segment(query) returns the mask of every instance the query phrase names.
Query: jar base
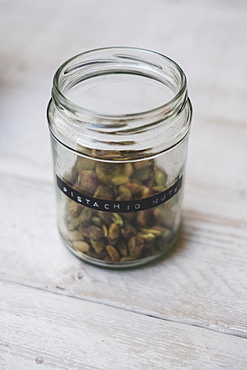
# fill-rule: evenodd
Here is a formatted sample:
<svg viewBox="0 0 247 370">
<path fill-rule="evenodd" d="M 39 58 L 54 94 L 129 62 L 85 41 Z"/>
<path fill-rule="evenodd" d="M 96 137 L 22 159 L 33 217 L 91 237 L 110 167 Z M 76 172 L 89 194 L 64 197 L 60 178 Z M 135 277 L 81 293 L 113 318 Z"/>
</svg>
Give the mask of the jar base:
<svg viewBox="0 0 247 370">
<path fill-rule="evenodd" d="M 72 247 L 66 242 L 61 233 L 60 235 L 64 244 L 68 249 L 68 250 L 82 261 L 98 267 L 109 269 L 120 270 L 133 268 L 143 266 L 151 263 L 160 259 L 169 253 L 175 245 L 180 235 L 181 225 L 180 226 L 170 242 L 167 243 L 166 247 L 154 255 L 140 259 L 135 260 L 131 261 L 117 262 L 104 261 L 88 256 L 84 253 L 77 250 Z"/>
</svg>

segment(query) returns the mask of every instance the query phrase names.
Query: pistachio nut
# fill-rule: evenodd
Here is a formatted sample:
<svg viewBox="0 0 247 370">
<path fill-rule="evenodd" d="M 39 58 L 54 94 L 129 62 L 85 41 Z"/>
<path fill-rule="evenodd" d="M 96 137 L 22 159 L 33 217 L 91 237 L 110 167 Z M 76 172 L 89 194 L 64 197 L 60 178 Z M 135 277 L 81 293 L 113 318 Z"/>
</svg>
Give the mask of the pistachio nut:
<svg viewBox="0 0 247 370">
<path fill-rule="evenodd" d="M 136 256 L 140 254 L 144 246 L 144 241 L 142 237 L 138 235 L 131 237 L 128 243 L 129 253 L 130 251 L 130 256 Z"/>
<path fill-rule="evenodd" d="M 113 245 L 116 243 L 119 237 L 120 233 L 120 228 L 118 224 L 117 223 L 113 223 L 109 226 L 108 233 L 108 242 Z"/>
<path fill-rule="evenodd" d="M 70 231 L 68 232 L 68 236 L 69 240 L 73 242 L 78 241 L 82 241 L 84 239 L 82 235 L 82 233 L 77 230 L 73 230 L 75 231 Z"/>
<path fill-rule="evenodd" d="M 68 228 L 69 230 L 73 230 L 77 228 L 80 224 L 80 217 L 74 217 L 76 218 L 71 218 L 73 219 L 69 220 L 68 224 Z"/>
<path fill-rule="evenodd" d="M 88 193 L 94 192 L 97 188 L 99 184 L 99 180 L 96 174 L 96 173 L 91 170 L 87 170 L 87 171 L 80 172 L 78 179 L 78 184 L 82 190 L 84 192 Z"/>
<path fill-rule="evenodd" d="M 101 253 L 105 247 L 106 245 L 106 243 L 104 239 L 95 240 L 91 239 L 90 242 L 90 243 L 95 251 L 97 253 Z"/>
<path fill-rule="evenodd" d="M 129 253 L 127 245 L 125 241 L 124 240 L 124 239 L 120 240 L 119 240 L 117 244 L 117 248 L 120 253 L 120 255 L 124 257 L 124 256 L 128 256 Z"/>
<path fill-rule="evenodd" d="M 67 231 L 66 239 L 71 246 L 89 257 L 108 262 L 126 262 L 148 257 L 153 255 L 164 249 L 174 235 L 173 227 L 177 213 L 176 209 L 180 196 L 176 194 L 171 200 L 153 208 L 134 212 L 112 213 L 89 208 L 65 197 L 65 215 L 64 220 Z M 71 170 L 71 176 L 67 175 L 67 181 L 76 190 L 86 195 L 99 199 L 111 201 L 124 201 L 129 202 L 150 197 L 167 189 L 168 177 L 165 171 L 158 166 L 154 160 L 141 160 L 134 162 L 121 162 L 121 152 L 114 162 L 102 162 L 78 156 Z M 98 157 L 101 152 L 101 159 L 111 158 L 113 152 L 95 150 Z"/>
<path fill-rule="evenodd" d="M 94 240 L 98 240 L 104 237 L 103 231 L 98 227 L 93 225 L 89 225 L 91 226 L 83 227 L 81 229 L 82 235 L 87 238 Z"/>
<path fill-rule="evenodd" d="M 72 216 L 72 217 L 75 216 L 75 217 L 79 215 L 82 209 L 82 207 L 77 203 L 72 200 L 69 200 L 67 204 L 67 210 L 68 214 Z"/>
<path fill-rule="evenodd" d="M 112 245 L 108 245 L 107 244 L 106 249 L 110 257 L 111 261 L 116 262 L 118 262 L 120 259 L 119 253 L 117 251 Z"/>
<path fill-rule="evenodd" d="M 72 243 L 73 247 L 82 252 L 84 252 L 84 253 L 89 251 L 90 249 L 90 245 L 84 241 L 75 241 Z"/>
<path fill-rule="evenodd" d="M 144 228 L 148 227 L 150 224 L 150 223 L 153 213 L 151 209 L 146 210 L 142 211 L 141 211 L 137 214 L 136 218 L 138 225 L 139 225 Z"/>
<path fill-rule="evenodd" d="M 154 173 L 154 178 L 156 186 L 161 187 L 162 187 L 166 186 L 167 176 L 167 175 L 164 171 L 158 170 L 157 169 Z"/>
<path fill-rule="evenodd" d="M 79 173 L 80 172 L 87 170 L 93 170 L 95 168 L 95 164 L 96 165 L 94 160 L 84 157 L 77 156 L 76 165 L 75 163 L 75 167 Z"/>
</svg>

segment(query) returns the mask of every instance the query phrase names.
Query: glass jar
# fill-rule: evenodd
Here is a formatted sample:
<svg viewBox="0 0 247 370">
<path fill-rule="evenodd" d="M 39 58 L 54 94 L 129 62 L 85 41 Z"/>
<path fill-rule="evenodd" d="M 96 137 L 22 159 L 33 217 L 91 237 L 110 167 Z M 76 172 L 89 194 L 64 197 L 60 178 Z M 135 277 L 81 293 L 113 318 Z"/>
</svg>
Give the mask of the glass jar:
<svg viewBox="0 0 247 370">
<path fill-rule="evenodd" d="M 53 82 L 52 95 L 48 108 L 48 121 L 51 134 L 58 210 L 58 224 L 60 233 L 65 244 L 75 255 L 87 262 L 104 267 L 119 268 L 137 266 L 151 261 L 168 252 L 177 240 L 181 222 L 181 208 L 186 157 L 192 110 L 187 94 L 186 76 L 182 70 L 174 61 L 158 53 L 138 48 L 115 47 L 93 50 L 77 55 L 64 63 L 55 74 Z"/>
</svg>

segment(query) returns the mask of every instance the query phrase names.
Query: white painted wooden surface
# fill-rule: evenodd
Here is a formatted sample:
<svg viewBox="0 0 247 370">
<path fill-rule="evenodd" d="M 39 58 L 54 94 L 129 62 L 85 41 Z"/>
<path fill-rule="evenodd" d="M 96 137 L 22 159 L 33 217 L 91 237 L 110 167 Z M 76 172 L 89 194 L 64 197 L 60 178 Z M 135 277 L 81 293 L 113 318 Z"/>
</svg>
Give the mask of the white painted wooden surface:
<svg viewBox="0 0 247 370">
<path fill-rule="evenodd" d="M 247 77 L 247 3 L 243 0 L 187 1 L 153 0 L 99 1 L 59 0 L 36 2 L 30 0 L 16 1 L 1 0 L 0 5 L 0 62 L 1 70 L 0 93 L 0 175 L 0 215 L 1 233 L 0 256 L 0 370 L 34 370 L 39 366 L 48 369 L 247 369 L 247 276 L 246 272 L 247 250 L 247 123 L 246 119 Z M 188 159 L 184 206 L 184 225 L 179 245 L 170 256 L 162 261 L 144 268 L 121 272 L 104 270 L 82 263 L 64 248 L 57 233 L 49 135 L 45 115 L 54 70 L 67 58 L 84 50 L 110 45 L 126 45 L 144 47 L 166 54 L 182 65 L 188 77 L 190 94 L 194 107 L 194 115 Z"/>
<path fill-rule="evenodd" d="M 169 322 L 107 306 L 49 293 L 26 287 L 21 288 L 16 284 L 1 282 L 0 291 L 6 298 L 0 310 L 0 321 L 2 329 L 0 366 L 17 370 L 21 368 L 34 369 L 39 364 L 48 369 L 151 369 L 188 368 L 207 368 L 213 365 L 213 369 L 232 368 L 246 368 L 246 361 L 247 341 L 234 337 L 191 326 Z"/>
</svg>

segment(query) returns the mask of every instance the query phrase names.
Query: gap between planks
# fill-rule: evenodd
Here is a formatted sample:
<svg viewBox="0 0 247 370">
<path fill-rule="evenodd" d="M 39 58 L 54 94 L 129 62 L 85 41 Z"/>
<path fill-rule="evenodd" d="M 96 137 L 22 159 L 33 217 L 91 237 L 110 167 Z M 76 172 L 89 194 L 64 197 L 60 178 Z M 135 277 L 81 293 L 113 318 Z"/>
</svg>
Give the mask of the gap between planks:
<svg viewBox="0 0 247 370">
<path fill-rule="evenodd" d="M 98 305 L 92 302 L 73 300 L 71 298 L 42 291 L 35 290 L 23 286 L 21 290 L 16 284 L 2 282 L 0 285 L 2 296 L 6 298 L 1 309 L 1 321 L 2 327 L 0 349 L 0 369 L 19 370 L 36 369 L 36 365 L 42 363 L 44 368 L 51 369 L 124 369 L 178 369 L 182 368 L 191 369 L 223 369 L 246 369 L 246 349 L 247 343 L 241 338 L 227 336 L 199 328 L 160 320 L 126 311 L 104 306 L 99 310 Z"/>
<path fill-rule="evenodd" d="M 69 289 L 68 289 L 54 285 L 54 288 L 48 284 L 30 283 L 24 278 L 15 278 L 7 274 L 2 276 L 2 280 L 8 281 L 14 283 L 29 287 L 51 292 L 62 295 L 87 301 L 95 302 L 101 304 L 108 306 L 113 307 L 143 315 L 161 319 L 172 322 L 182 323 L 188 325 L 207 329 L 246 339 L 247 337 L 247 333 L 246 329 L 239 329 L 236 324 L 229 326 L 227 324 L 221 324 L 215 323 L 214 318 L 211 319 L 205 322 L 202 322 L 197 319 L 193 319 L 181 317 L 170 315 L 169 313 L 174 311 L 171 308 L 168 314 L 162 314 L 152 309 L 144 309 L 134 304 L 130 304 L 113 302 L 107 299 L 96 298 L 75 293 Z M 193 219 L 199 219 L 204 222 L 208 220 L 216 223 L 227 225 L 231 225 L 232 223 L 230 218 L 223 218 L 220 216 L 212 216 L 208 214 L 195 211 L 188 211 L 189 215 L 188 216 Z M 235 219 L 235 227 L 238 227 L 238 230 L 244 229 L 244 225 L 241 222 L 241 226 Z M 43 183 L 51 190 L 52 184 L 44 181 Z M 37 182 L 33 179 L 31 179 L 32 186 L 36 188 Z M 15 178 L 16 180 L 25 181 L 22 177 Z M 196 240 L 196 244 L 201 241 Z M 1 281 L 1 274 L 0 279 Z"/>
<path fill-rule="evenodd" d="M 21 281 L 11 277 L 7 277 L 0 274 L 0 281 L 23 286 L 26 287 L 39 290 L 46 292 L 55 294 L 84 301 L 98 304 L 133 313 L 144 316 L 151 317 L 156 319 L 160 319 L 168 322 L 181 324 L 200 328 L 212 331 L 219 333 L 244 339 L 247 339 L 247 333 L 236 329 L 230 328 L 220 325 L 216 323 L 212 323 L 208 325 L 204 325 L 200 322 L 193 320 L 183 319 L 173 316 L 169 315 L 160 314 L 154 311 L 146 309 L 141 309 L 137 306 L 129 306 L 125 304 L 117 304 L 107 300 L 98 299 L 93 297 L 84 297 L 78 294 L 67 291 L 65 288 L 58 286 L 55 288 L 51 286 L 45 286 L 32 284 L 25 281 Z"/>
</svg>

